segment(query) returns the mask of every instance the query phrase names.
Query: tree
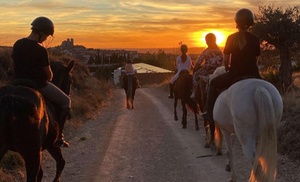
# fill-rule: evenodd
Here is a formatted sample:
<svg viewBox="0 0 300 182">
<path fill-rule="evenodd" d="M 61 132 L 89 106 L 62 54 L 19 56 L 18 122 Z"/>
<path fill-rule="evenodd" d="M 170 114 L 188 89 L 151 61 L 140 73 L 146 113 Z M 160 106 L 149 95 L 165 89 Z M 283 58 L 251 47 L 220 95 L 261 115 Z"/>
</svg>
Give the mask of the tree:
<svg viewBox="0 0 300 182">
<path fill-rule="evenodd" d="M 285 92 L 288 87 L 292 84 L 292 77 L 291 54 L 291 49 L 299 45 L 300 41 L 300 11 L 299 6 L 289 7 L 284 10 L 282 7 L 274 7 L 274 5 L 269 5 L 267 6 L 259 6 L 259 10 L 258 14 L 255 14 L 255 24 L 253 27 L 253 32 L 262 39 L 260 41 L 265 41 L 269 44 L 273 45 L 279 50 L 280 58 L 281 66 L 280 64 L 279 76 L 280 88 L 282 92 Z"/>
</svg>

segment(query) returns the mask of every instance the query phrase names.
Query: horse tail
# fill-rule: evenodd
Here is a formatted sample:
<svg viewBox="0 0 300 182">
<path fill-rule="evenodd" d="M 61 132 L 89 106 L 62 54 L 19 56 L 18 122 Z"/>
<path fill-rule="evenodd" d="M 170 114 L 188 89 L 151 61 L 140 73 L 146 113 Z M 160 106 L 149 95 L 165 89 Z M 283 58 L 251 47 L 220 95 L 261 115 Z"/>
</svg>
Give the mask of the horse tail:
<svg viewBox="0 0 300 182">
<path fill-rule="evenodd" d="M 275 112 L 273 104 L 272 97 L 268 91 L 264 88 L 260 87 L 260 88 L 256 89 L 254 99 L 257 110 L 258 116 L 259 134 L 257 144 L 255 157 L 251 174 L 249 181 L 252 182 L 260 181 L 267 182 L 273 182 L 275 181 L 277 165 L 277 142 L 276 121 Z"/>
</svg>

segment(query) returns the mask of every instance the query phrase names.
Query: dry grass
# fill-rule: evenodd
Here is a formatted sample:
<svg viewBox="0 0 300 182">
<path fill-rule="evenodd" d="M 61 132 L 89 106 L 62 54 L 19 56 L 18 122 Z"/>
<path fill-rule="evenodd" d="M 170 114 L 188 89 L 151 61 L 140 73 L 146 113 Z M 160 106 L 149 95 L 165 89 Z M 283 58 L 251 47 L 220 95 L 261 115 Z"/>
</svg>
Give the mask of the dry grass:
<svg viewBox="0 0 300 182">
<path fill-rule="evenodd" d="M 286 155 L 289 158 L 297 161 L 300 162 L 300 121 L 300 104 L 299 106 L 300 100 L 300 91 L 295 90 L 290 92 L 283 96 L 284 106 L 284 111 L 282 120 L 279 125 L 278 128 L 278 150 L 282 155 Z"/>
<path fill-rule="evenodd" d="M 105 81 L 99 80 L 92 76 L 89 72 L 87 67 L 83 64 L 77 60 L 75 60 L 76 64 L 72 73 L 73 81 L 71 92 L 72 105 L 71 114 L 71 119 L 67 121 L 64 134 L 66 138 L 71 138 L 74 131 L 80 127 L 82 123 L 86 122 L 94 116 L 96 116 L 101 109 L 107 99 L 109 99 L 111 95 L 111 90 L 113 87 L 112 83 Z M 0 182 L 14 182 L 25 181 L 25 168 L 23 159 L 17 154 L 12 152 L 8 152 L 3 158 L 0 163 Z M 11 49 L 0 49 L 0 56 L 2 64 L 5 63 L 10 63 L 12 61 L 10 57 L 11 53 Z M 66 65 L 70 60 L 74 60 L 74 58 L 65 56 L 51 56 L 49 61 L 56 60 L 64 62 Z M 5 85 L 7 82 L 7 74 L 5 74 L 5 70 L 0 69 L 0 76 L 3 75 L 0 80 L 0 85 Z M 12 68 L 8 66 L 7 69 Z M 4 64 L 9 65 L 11 64 Z"/>
</svg>

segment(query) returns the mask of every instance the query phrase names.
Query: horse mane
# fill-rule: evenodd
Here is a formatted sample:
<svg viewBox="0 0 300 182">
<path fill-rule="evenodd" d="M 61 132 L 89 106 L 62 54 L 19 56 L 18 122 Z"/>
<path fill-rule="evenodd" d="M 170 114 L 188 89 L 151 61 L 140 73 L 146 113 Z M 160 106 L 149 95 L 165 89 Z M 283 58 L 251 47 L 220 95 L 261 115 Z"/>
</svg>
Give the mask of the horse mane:
<svg viewBox="0 0 300 182">
<path fill-rule="evenodd" d="M 28 79 L 16 79 L 14 80 L 13 80 L 11 84 L 15 86 L 22 86 L 32 88 L 36 90 L 37 90 L 38 87 L 36 83 Z"/>
</svg>

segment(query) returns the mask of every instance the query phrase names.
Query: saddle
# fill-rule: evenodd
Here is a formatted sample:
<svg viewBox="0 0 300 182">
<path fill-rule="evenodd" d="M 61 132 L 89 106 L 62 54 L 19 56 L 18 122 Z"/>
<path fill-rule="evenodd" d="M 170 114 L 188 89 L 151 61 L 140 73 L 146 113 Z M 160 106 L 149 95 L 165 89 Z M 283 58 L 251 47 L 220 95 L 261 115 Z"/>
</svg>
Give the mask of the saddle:
<svg viewBox="0 0 300 182">
<path fill-rule="evenodd" d="M 218 94 L 222 93 L 223 91 L 228 89 L 229 87 L 238 82 L 243 80 L 252 78 L 261 79 L 256 76 L 250 75 L 245 75 L 243 76 L 239 76 L 234 79 L 231 81 L 229 86 L 221 89 L 219 91 L 218 89 Z"/>
</svg>

